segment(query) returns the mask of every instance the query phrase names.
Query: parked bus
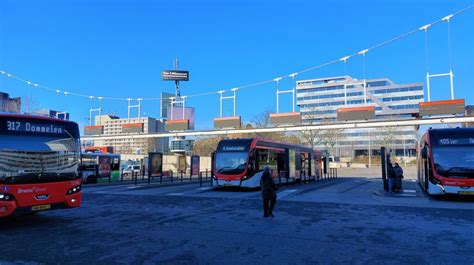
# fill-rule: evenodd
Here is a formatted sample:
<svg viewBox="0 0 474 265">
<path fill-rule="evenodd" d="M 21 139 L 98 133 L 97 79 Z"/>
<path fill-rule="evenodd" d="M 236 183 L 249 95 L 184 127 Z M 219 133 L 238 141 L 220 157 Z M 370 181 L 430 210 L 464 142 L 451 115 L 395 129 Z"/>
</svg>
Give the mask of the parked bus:
<svg viewBox="0 0 474 265">
<path fill-rule="evenodd" d="M 81 167 L 82 176 L 84 183 L 94 183 L 115 182 L 120 181 L 120 154 L 87 153 L 82 153 L 81 158 L 82 162 Z"/>
<path fill-rule="evenodd" d="M 40 211 L 53 209 L 79 207 L 81 203 L 81 180 L 79 172 L 80 158 L 80 136 L 77 124 L 69 121 L 37 116 L 5 114 L 0 114 L 0 218 L 21 213 L 35 213 Z"/>
<path fill-rule="evenodd" d="M 474 195 L 474 128 L 451 128 L 447 129 L 429 129 L 423 136 L 417 149 L 418 157 L 418 181 L 423 190 L 432 195 L 452 194 L 469 195 Z"/>
<path fill-rule="evenodd" d="M 251 188 L 259 187 L 264 167 L 268 166 L 271 170 L 273 178 L 278 182 L 280 177 L 283 184 L 287 181 L 301 181 L 302 176 L 311 177 L 319 176 L 319 170 L 321 167 L 321 154 L 313 149 L 291 144 L 275 142 L 262 139 L 250 138 L 252 139 L 229 139 L 221 140 L 214 155 L 213 164 L 213 184 L 217 186 L 237 186 Z"/>
</svg>

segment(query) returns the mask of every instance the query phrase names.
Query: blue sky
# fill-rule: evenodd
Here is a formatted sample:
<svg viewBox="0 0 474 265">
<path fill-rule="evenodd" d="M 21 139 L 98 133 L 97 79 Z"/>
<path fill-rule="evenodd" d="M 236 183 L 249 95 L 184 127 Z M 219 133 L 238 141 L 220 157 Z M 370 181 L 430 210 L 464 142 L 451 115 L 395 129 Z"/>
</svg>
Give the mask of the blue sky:
<svg viewBox="0 0 474 265">
<path fill-rule="evenodd" d="M 62 90 L 98 96 L 129 97 L 159 97 L 160 92 L 174 92 L 173 82 L 161 81 L 161 70 L 172 68 L 172 60 L 178 56 L 181 68 L 190 71 L 190 81 L 182 84 L 182 94 L 187 95 L 232 88 L 285 75 L 351 54 L 400 34 L 410 31 L 470 5 L 470 1 L 245 1 L 144 1 L 30 0 L 22 1 L 4 0 L 0 5 L 0 69 L 40 84 Z M 424 36 L 421 32 L 408 38 L 367 54 L 367 78 L 388 77 L 398 83 L 425 82 Z M 474 9 L 451 20 L 452 54 L 456 98 L 465 98 L 467 104 L 474 104 L 472 85 L 474 81 Z M 5 77 L 0 77 L 0 91 L 35 100 L 35 107 L 65 110 L 71 113 L 71 118 L 82 125 L 88 124 L 89 108 L 98 106 L 97 102 L 86 99 L 65 96 L 34 88 Z M 275 83 L 239 90 L 237 98 L 237 111 L 244 121 L 249 121 L 259 112 L 276 109 Z M 448 72 L 447 26 L 443 23 L 429 29 L 430 67 L 433 73 Z M 186 104 L 196 107 L 197 129 L 210 128 L 214 117 L 219 115 L 219 95 L 191 98 Z M 298 80 L 345 74 L 341 63 L 299 75 Z M 449 79 L 436 79 L 432 86 L 432 100 L 449 99 Z M 127 116 L 127 101 L 103 101 L 104 112 Z M 348 61 L 347 74 L 362 79 L 362 58 L 358 57 Z M 159 102 L 146 101 L 143 106 L 144 115 L 159 117 Z M 281 111 L 291 111 L 290 95 L 282 97 Z M 232 105 L 230 101 L 224 105 L 224 114 L 231 115 Z M 291 88 L 292 82 L 288 79 L 281 82 L 281 89 Z"/>
</svg>

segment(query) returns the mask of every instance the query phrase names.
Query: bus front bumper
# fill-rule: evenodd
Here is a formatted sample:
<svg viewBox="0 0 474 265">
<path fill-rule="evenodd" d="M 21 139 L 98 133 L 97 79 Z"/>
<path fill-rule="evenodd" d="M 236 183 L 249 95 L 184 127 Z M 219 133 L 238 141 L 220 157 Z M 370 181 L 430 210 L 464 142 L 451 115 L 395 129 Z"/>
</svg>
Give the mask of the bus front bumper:
<svg viewBox="0 0 474 265">
<path fill-rule="evenodd" d="M 474 196 L 474 188 L 473 186 L 469 187 L 461 186 L 450 186 L 438 184 L 437 184 L 430 187 L 431 188 L 429 192 L 432 195 L 454 194 L 459 195 L 470 195 Z"/>
<path fill-rule="evenodd" d="M 65 200 L 62 202 L 57 202 L 51 203 L 45 202 L 41 204 L 37 204 L 28 206 L 18 207 L 16 200 L 10 201 L 0 201 L 0 218 L 6 217 L 14 215 L 18 215 L 43 211 L 49 210 L 71 208 L 75 208 L 80 206 L 82 197 L 82 193 L 76 193 L 74 194 L 65 196 Z"/>
</svg>

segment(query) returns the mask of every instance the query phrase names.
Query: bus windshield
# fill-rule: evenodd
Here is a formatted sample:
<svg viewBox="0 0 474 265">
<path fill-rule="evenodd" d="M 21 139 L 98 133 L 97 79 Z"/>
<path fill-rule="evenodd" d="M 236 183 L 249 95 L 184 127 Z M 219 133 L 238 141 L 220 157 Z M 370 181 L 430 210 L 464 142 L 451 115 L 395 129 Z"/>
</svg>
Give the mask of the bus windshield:
<svg viewBox="0 0 474 265">
<path fill-rule="evenodd" d="M 433 159 L 437 172 L 442 175 L 448 177 L 453 177 L 474 178 L 474 147 L 469 145 L 460 145 L 458 146 L 450 146 L 434 147 L 432 151 L 433 153 Z"/>
<path fill-rule="evenodd" d="M 242 173 L 245 169 L 248 157 L 248 153 L 244 152 L 217 152 L 216 155 L 216 169 L 217 173 L 222 174 L 238 174 Z"/>
<path fill-rule="evenodd" d="M 74 179 L 79 178 L 78 169 L 80 158 L 80 147 L 78 139 L 73 138 L 66 135 L 55 136 L 17 135 L 0 135 L 0 183 L 10 184 L 11 183 L 20 184 L 50 182 Z"/>
</svg>

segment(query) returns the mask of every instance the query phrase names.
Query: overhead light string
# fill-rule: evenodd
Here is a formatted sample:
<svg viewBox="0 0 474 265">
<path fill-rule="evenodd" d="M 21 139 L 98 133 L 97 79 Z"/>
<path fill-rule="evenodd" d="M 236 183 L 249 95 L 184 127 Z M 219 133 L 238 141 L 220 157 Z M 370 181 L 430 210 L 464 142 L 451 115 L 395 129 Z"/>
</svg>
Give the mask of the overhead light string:
<svg viewBox="0 0 474 265">
<path fill-rule="evenodd" d="M 294 76 L 319 69 L 339 62 L 343 59 L 344 63 L 349 59 L 356 56 L 361 56 L 365 57 L 365 53 L 370 50 L 378 49 L 412 35 L 420 31 L 425 31 L 425 41 L 426 53 L 427 51 L 427 30 L 428 28 L 444 21 L 448 22 L 448 37 L 450 68 L 451 70 L 451 51 L 450 28 L 449 20 L 453 17 L 466 12 L 474 8 L 474 4 L 467 7 L 456 12 L 446 16 L 441 19 L 416 29 L 394 37 L 363 50 L 364 52 L 358 52 L 345 56 L 340 59 L 331 60 L 322 64 L 297 71 L 291 74 L 278 77 L 267 80 L 249 84 L 231 88 L 223 91 L 231 92 L 233 88 L 244 89 L 275 82 L 275 78 L 280 80 L 290 78 L 294 79 Z M 73 96 L 87 98 L 91 100 L 99 99 L 97 96 L 67 91 L 66 90 L 56 89 L 33 82 L 17 76 L 3 70 L 0 70 L 0 74 L 18 81 L 23 82 L 36 88 L 39 88 L 56 93 L 61 93 L 66 96 Z M 216 90 L 216 91 L 187 95 L 187 97 L 199 97 L 218 94 L 220 90 Z M 127 101 L 131 97 L 110 97 L 102 96 L 100 101 L 105 100 Z M 155 97 L 148 98 L 140 98 L 140 100 L 147 101 L 152 101 L 165 99 L 167 98 Z M 430 92 L 428 92 L 428 100 L 430 97 Z M 426 55 L 426 60 L 428 60 L 427 53 Z"/>
</svg>

